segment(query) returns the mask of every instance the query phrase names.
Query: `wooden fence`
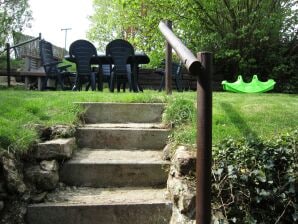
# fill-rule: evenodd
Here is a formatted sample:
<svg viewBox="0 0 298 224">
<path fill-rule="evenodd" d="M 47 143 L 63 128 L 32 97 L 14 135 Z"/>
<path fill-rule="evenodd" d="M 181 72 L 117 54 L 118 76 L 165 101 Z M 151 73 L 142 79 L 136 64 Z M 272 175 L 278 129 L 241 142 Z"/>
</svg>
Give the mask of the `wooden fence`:
<svg viewBox="0 0 298 224">
<path fill-rule="evenodd" d="M 36 40 L 21 46 L 17 47 L 14 48 L 15 57 L 18 58 L 23 58 L 28 56 L 31 57 L 39 58 L 39 40 Z M 16 32 L 13 35 L 14 46 L 15 45 L 17 45 L 19 43 L 25 42 L 29 40 L 34 39 L 34 37 L 20 33 Z M 59 59 L 63 59 L 65 51 L 64 52 L 64 48 L 63 48 L 53 45 L 53 55 Z"/>
</svg>

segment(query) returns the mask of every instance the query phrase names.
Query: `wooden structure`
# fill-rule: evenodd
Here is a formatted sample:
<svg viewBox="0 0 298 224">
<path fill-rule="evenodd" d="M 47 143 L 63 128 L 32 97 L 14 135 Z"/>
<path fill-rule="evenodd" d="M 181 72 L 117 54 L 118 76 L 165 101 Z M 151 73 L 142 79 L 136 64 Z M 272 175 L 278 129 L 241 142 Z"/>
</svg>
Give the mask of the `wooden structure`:
<svg viewBox="0 0 298 224">
<path fill-rule="evenodd" d="M 33 80 L 34 84 L 37 80 L 37 88 L 41 91 L 41 81 L 44 76 L 45 78 L 45 73 L 43 68 L 41 65 L 41 61 L 39 51 L 39 42 L 41 39 L 41 33 L 38 37 L 34 37 L 20 33 L 13 33 L 14 46 L 12 46 L 8 43 L 6 44 L 7 60 L 7 66 L 6 71 L 0 71 L 0 76 L 7 76 L 7 83 L 10 87 L 10 77 L 13 76 L 19 78 L 24 79 L 26 88 L 29 89 Z M 20 71 L 16 72 L 16 71 L 11 70 L 10 63 L 10 59 L 11 55 L 10 52 L 13 48 L 15 58 L 24 60 L 24 64 Z M 63 59 L 64 53 L 64 49 L 53 45 L 54 56 L 58 59 Z"/>
<path fill-rule="evenodd" d="M 158 90 L 161 82 L 161 76 L 155 73 L 155 69 L 140 69 L 139 72 L 139 77 L 138 81 L 141 86 L 145 89 Z M 22 79 L 24 79 L 26 89 L 30 89 L 32 84 L 32 80 L 37 80 L 37 89 L 41 89 L 41 80 L 45 75 L 44 71 L 43 70 L 27 71 L 18 71 L 12 70 L 11 72 L 11 76 Z M 184 68 L 182 72 L 182 80 L 183 90 L 187 91 L 190 90 L 195 91 L 197 86 L 197 82 L 196 78 L 190 75 L 185 68 Z M 0 70 L 0 76 L 7 76 L 7 72 L 4 70 Z M 174 91 L 176 87 L 173 82 L 172 87 Z"/>
<path fill-rule="evenodd" d="M 162 77 L 159 74 L 155 73 L 155 69 L 140 69 L 139 71 L 139 75 L 138 80 L 139 84 L 145 89 L 149 89 L 158 90 L 161 83 L 161 81 Z M 182 84 L 183 90 L 196 90 L 196 78 L 190 75 L 185 68 L 183 68 L 182 73 Z M 173 89 L 175 90 L 176 87 L 174 82 L 172 83 L 171 84 Z"/>
</svg>

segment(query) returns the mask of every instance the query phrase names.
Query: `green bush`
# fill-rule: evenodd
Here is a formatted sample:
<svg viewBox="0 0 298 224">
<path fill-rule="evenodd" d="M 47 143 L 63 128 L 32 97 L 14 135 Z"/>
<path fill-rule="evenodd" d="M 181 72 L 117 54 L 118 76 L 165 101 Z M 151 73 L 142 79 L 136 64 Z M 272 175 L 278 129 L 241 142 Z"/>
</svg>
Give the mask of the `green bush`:
<svg viewBox="0 0 298 224">
<path fill-rule="evenodd" d="M 11 69 L 15 69 L 16 70 L 22 68 L 22 67 L 24 63 L 25 62 L 21 59 L 12 59 L 11 57 L 10 63 Z M 0 70 L 6 70 L 7 66 L 7 61 L 6 56 L 0 55 Z"/>
<path fill-rule="evenodd" d="M 229 139 L 225 140 L 216 146 L 213 150 L 213 168 L 212 172 L 213 178 L 212 190 L 213 204 L 214 211 L 220 211 L 230 223 L 293 223 L 298 220 L 296 191 L 295 186 L 297 183 L 297 169 L 298 165 L 297 150 L 298 130 L 291 133 L 269 141 L 264 141 L 252 139 L 239 140 Z"/>
</svg>

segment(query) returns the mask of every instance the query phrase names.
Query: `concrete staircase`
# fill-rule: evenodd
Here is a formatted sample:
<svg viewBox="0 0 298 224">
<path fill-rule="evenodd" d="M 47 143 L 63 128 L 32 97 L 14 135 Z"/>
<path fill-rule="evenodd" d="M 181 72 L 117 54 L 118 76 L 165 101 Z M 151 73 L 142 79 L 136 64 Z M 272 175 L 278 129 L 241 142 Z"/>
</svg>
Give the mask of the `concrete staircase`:
<svg viewBox="0 0 298 224">
<path fill-rule="evenodd" d="M 162 160 L 162 150 L 166 143 L 169 132 L 161 123 L 161 116 L 164 108 L 164 104 L 129 104 L 107 103 L 81 103 L 85 108 L 84 120 L 86 124 L 77 129 L 76 137 L 79 148 L 72 159 L 64 163 L 60 173 L 60 180 L 71 187 L 66 188 L 48 195 L 48 201 L 41 204 L 33 204 L 29 206 L 27 218 L 28 224 L 130 224 L 169 224 L 172 204 L 166 197 L 166 185 L 169 163 Z"/>
</svg>

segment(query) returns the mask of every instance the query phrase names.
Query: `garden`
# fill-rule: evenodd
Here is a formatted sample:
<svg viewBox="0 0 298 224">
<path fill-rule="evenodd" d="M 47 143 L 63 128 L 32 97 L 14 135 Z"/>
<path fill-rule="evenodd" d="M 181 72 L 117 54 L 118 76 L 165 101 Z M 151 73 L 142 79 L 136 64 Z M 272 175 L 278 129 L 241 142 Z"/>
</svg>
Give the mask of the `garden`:
<svg viewBox="0 0 298 224">
<path fill-rule="evenodd" d="M 100 48 L 114 38 L 128 39 L 135 46 L 149 55 L 150 63 L 147 68 L 156 68 L 164 57 L 164 42 L 157 28 L 157 24 L 166 15 L 174 24 L 173 29 L 193 52 L 205 50 L 214 52 L 214 78 L 234 82 L 240 73 L 247 83 L 255 73 L 262 82 L 274 78 L 276 87 L 268 93 L 233 93 L 222 91 L 214 91 L 212 99 L 212 213 L 215 223 L 295 223 L 298 219 L 297 185 L 298 165 L 298 76 L 297 1 L 211 1 L 183 0 L 178 4 L 175 0 L 161 1 L 150 0 L 142 1 L 132 0 L 126 1 L 110 0 L 98 1 L 93 2 L 96 10 L 91 17 L 92 25 L 87 36 Z M 29 91 L 20 86 L 8 87 L 0 85 L 0 155 L 11 154 L 22 160 L 37 144 L 42 141 L 39 130 L 58 125 L 66 125 L 74 128 L 82 123 L 80 117 L 85 111 L 74 102 L 167 103 L 162 121 L 173 128 L 168 142 L 173 150 L 179 145 L 185 145 L 191 151 L 196 151 L 197 95 L 195 91 L 174 92 L 170 95 L 150 89 L 137 93 L 128 92 L 112 93 L 105 87 L 103 92 L 83 91 Z M 21 30 L 22 26 L 31 20 L 28 0 L 21 0 L 16 7 L 19 19 L 10 24 L 1 8 L 0 11 L 0 42 L 0 53 L 9 37 L 9 33 Z M 11 14 L 12 1 L 0 2 Z M 195 184 L 194 173 L 189 173 L 189 180 Z M 5 58 L 0 65 L 0 70 L 5 70 Z M 21 65 L 12 59 L 12 65 L 16 67 Z"/>
<path fill-rule="evenodd" d="M 296 208 L 295 185 L 297 173 L 297 165 L 298 115 L 295 110 L 298 106 L 298 99 L 296 94 L 242 94 L 215 92 L 213 96 L 213 157 L 212 182 L 213 206 L 214 212 L 220 210 L 229 221 L 245 223 L 273 223 L 277 220 L 283 220 L 279 223 L 290 223 L 296 219 Z M 100 93 L 88 92 L 68 92 L 62 91 L 41 92 L 2 88 L 0 92 L 1 103 L 0 134 L 1 150 L 7 151 L 11 153 L 22 154 L 30 153 L 30 146 L 39 141 L 37 131 L 41 126 L 46 127 L 62 124 L 75 126 L 80 123 L 79 116 L 83 111 L 73 102 L 162 102 L 168 104 L 164 117 L 164 122 L 171 124 L 174 128 L 170 140 L 173 145 L 187 145 L 195 151 L 196 121 L 196 92 L 175 93 L 171 96 L 151 90 L 146 90 L 142 93 L 109 93 L 107 89 Z M 270 203 L 270 209 L 265 205 Z"/>
</svg>

